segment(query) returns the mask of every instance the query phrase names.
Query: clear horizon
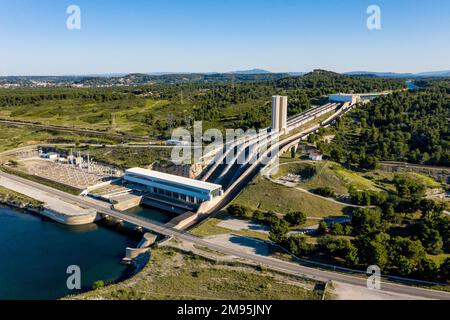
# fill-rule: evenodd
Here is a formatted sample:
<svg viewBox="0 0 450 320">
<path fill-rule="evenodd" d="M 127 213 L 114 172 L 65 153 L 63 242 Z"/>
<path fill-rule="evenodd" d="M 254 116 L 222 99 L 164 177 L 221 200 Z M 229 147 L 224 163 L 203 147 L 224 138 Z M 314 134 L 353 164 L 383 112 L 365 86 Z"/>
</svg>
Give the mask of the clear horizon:
<svg viewBox="0 0 450 320">
<path fill-rule="evenodd" d="M 450 2 L 443 0 L 422 1 L 416 0 L 378 1 L 354 0 L 333 1 L 255 0 L 241 1 L 233 0 L 211 1 L 201 0 L 183 1 L 179 0 L 123 1 L 112 0 L 107 2 L 80 0 L 54 2 L 50 0 L 12 1 L 0 0 L 0 38 L 5 45 L 0 52 L 0 76 L 31 76 L 96 75 L 140 73 L 223 73 L 241 70 L 262 69 L 274 72 L 308 72 L 314 69 L 323 69 L 342 73 L 354 71 L 413 73 L 444 71 L 450 70 L 448 55 L 450 51 L 450 18 Z M 81 30 L 70 30 L 66 28 L 67 7 L 74 4 L 81 8 Z M 369 30 L 366 25 L 368 15 L 365 10 L 374 3 L 381 8 L 381 30 Z"/>
</svg>

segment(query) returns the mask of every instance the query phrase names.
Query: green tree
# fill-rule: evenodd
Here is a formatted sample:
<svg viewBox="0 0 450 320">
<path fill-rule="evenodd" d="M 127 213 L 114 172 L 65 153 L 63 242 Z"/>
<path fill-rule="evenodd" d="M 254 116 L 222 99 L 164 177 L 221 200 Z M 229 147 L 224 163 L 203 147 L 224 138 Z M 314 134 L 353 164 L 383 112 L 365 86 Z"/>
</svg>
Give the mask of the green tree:
<svg viewBox="0 0 450 320">
<path fill-rule="evenodd" d="M 325 221 L 323 220 L 322 219 L 319 223 L 318 229 L 317 232 L 319 235 L 325 235 L 328 231 L 328 227 Z"/>
<path fill-rule="evenodd" d="M 297 211 L 299 212 L 290 212 L 285 215 L 284 218 L 289 224 L 291 226 L 295 226 L 304 224 L 306 222 L 307 216 L 305 213 L 301 212 Z"/>
<path fill-rule="evenodd" d="M 104 281 L 100 280 L 98 280 L 94 282 L 92 286 L 92 290 L 96 290 L 105 286 L 105 285 Z"/>
<path fill-rule="evenodd" d="M 409 177 L 397 175 L 393 181 L 397 191 L 397 193 L 401 198 L 410 200 L 421 199 L 425 195 L 426 187 L 423 183 L 415 180 Z"/>
<path fill-rule="evenodd" d="M 335 191 L 331 188 L 327 187 L 321 187 L 314 189 L 313 192 L 319 195 L 326 197 L 332 198 L 336 197 Z"/>
<path fill-rule="evenodd" d="M 427 253 L 436 255 L 442 253 L 443 244 L 443 240 L 441 236 L 437 230 L 433 229 L 426 225 L 424 225 L 421 232 L 419 236 L 422 243 Z"/>
<path fill-rule="evenodd" d="M 303 236 L 290 236 L 287 241 L 288 245 L 289 251 L 295 255 L 300 256 L 305 256 L 309 254 L 313 248 L 306 242 L 306 238 Z"/>
<path fill-rule="evenodd" d="M 343 225 L 339 223 L 332 223 L 330 227 L 330 233 L 334 235 L 339 236 L 345 235 L 345 233 Z"/>
<path fill-rule="evenodd" d="M 397 268 L 400 274 L 404 276 L 408 276 L 417 270 L 418 266 L 420 260 L 426 257 L 426 253 L 424 248 L 419 240 L 414 241 L 407 238 L 399 237 L 394 237 L 389 242 L 389 249 L 390 259 L 392 266 Z"/>
<path fill-rule="evenodd" d="M 278 222 L 271 225 L 269 233 L 269 239 L 274 242 L 278 244 L 282 244 L 287 238 L 287 234 L 289 231 L 289 226 L 287 222 L 283 220 L 279 220 Z"/>
<path fill-rule="evenodd" d="M 448 257 L 441 263 L 440 268 L 440 276 L 442 280 L 446 282 L 450 282 L 450 257 Z"/>
<path fill-rule="evenodd" d="M 428 258 L 424 258 L 420 259 L 417 268 L 417 274 L 419 278 L 430 281 L 434 281 L 438 278 L 439 274 L 439 268 L 437 264 L 432 260 Z"/>
<path fill-rule="evenodd" d="M 246 217 L 249 215 L 250 211 L 250 209 L 244 206 L 236 204 L 232 204 L 228 206 L 227 211 L 230 214 L 239 217 Z"/>
<path fill-rule="evenodd" d="M 352 224 L 353 230 L 357 235 L 374 233 L 384 231 L 385 226 L 381 219 L 382 215 L 380 209 L 362 208 L 357 208 L 353 213 Z"/>
</svg>

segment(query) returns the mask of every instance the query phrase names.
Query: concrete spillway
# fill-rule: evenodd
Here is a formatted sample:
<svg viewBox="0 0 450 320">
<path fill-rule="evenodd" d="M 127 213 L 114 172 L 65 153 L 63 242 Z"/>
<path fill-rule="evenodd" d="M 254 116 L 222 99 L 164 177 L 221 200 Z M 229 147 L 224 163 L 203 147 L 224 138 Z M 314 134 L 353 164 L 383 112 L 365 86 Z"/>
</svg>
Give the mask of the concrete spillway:
<svg viewBox="0 0 450 320">
<path fill-rule="evenodd" d="M 250 164 L 255 162 L 261 152 L 264 152 L 269 145 L 279 137 L 282 133 L 286 133 L 312 121 L 323 115 L 328 113 L 338 108 L 340 104 L 334 103 L 327 103 L 327 104 L 313 108 L 291 118 L 287 122 L 287 128 L 286 132 L 283 131 L 267 132 L 267 129 L 255 136 L 245 136 L 225 145 L 222 151 L 207 167 L 200 176 L 200 180 L 221 184 L 225 189 L 240 177 L 240 175 L 247 169 Z"/>
</svg>

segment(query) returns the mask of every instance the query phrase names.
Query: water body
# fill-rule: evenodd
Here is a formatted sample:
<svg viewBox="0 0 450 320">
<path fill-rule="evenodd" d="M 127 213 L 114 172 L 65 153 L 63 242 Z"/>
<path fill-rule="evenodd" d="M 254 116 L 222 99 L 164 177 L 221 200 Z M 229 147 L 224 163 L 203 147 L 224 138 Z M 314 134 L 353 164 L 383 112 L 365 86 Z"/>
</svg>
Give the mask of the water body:
<svg viewBox="0 0 450 320">
<path fill-rule="evenodd" d="M 411 91 L 419 88 L 419 86 L 418 86 L 412 81 L 407 81 L 406 83 L 407 85 L 409 90 Z"/>
<path fill-rule="evenodd" d="M 82 289 L 91 289 L 93 281 L 102 280 L 107 282 L 119 280 L 130 273 L 130 268 L 120 263 L 124 255 L 126 246 L 135 246 L 137 241 L 129 236 L 95 224 L 77 227 L 70 227 L 53 222 L 37 216 L 0 206 L 0 299 L 55 299 L 70 294 L 74 294 L 78 292 L 67 289 L 66 282 L 68 276 L 66 272 L 68 265 L 78 265 L 81 269 L 81 277 Z"/>
<path fill-rule="evenodd" d="M 177 214 L 164 211 L 144 205 L 139 206 L 126 211 L 126 213 L 135 216 L 149 220 L 157 223 L 164 224 L 168 222 L 177 216 Z"/>
</svg>

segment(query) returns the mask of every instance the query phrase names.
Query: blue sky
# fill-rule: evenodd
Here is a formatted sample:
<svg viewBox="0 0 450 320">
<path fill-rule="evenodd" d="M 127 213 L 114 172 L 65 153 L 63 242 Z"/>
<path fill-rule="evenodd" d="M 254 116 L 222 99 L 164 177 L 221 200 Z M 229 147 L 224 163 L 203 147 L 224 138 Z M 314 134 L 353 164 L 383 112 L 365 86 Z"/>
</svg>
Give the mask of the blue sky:
<svg viewBox="0 0 450 320">
<path fill-rule="evenodd" d="M 295 71 L 309 71 L 317 67 L 339 72 L 359 70 L 405 72 L 450 70 L 450 1 L 446 0 L 255 0 L 73 0 L 0 0 L 0 75 L 48 75 L 146 72 L 220 72 L 256 68 L 261 68 L 276 72 Z M 372 4 L 380 5 L 382 15 L 382 29 L 374 31 L 366 28 L 366 8 Z M 67 7 L 73 3 L 81 8 L 81 30 L 66 29 Z"/>
</svg>

